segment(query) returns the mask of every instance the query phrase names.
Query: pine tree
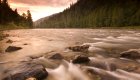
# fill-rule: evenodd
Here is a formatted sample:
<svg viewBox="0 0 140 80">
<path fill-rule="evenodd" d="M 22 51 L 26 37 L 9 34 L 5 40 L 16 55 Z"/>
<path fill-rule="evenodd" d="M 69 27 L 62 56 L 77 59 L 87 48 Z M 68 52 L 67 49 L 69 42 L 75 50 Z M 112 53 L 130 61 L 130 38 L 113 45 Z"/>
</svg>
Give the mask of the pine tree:
<svg viewBox="0 0 140 80">
<path fill-rule="evenodd" d="M 16 8 L 14 12 L 17 14 L 18 14 L 18 12 Z"/>
<path fill-rule="evenodd" d="M 3 2 L 1 3 L 8 4 L 8 1 L 7 0 L 3 0 Z"/>
<path fill-rule="evenodd" d="M 7 0 L 3 0 L 3 3 L 7 3 Z"/>
<path fill-rule="evenodd" d="M 24 12 L 22 15 L 21 21 L 22 19 L 22 26 L 27 26 L 28 25 L 27 16 Z"/>
<path fill-rule="evenodd" d="M 24 14 L 23 12 L 22 17 L 26 19 L 26 17 L 27 17 L 25 13 Z"/>
<path fill-rule="evenodd" d="M 27 20 L 28 24 L 32 29 L 33 25 L 32 16 L 30 12 L 30 10 L 28 10 L 27 13 Z"/>
<path fill-rule="evenodd" d="M 0 1 L 0 22 L 1 24 L 1 20 L 2 16 L 1 18 L 2 14 L 1 12 L 2 12 L 1 4 L 1 0 Z"/>
</svg>

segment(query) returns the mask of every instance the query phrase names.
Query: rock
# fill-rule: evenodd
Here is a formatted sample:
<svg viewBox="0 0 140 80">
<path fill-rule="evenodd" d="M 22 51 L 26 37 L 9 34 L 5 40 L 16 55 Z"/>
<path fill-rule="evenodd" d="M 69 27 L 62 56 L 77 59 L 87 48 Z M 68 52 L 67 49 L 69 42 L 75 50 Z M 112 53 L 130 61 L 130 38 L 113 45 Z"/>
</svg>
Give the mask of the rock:
<svg viewBox="0 0 140 80">
<path fill-rule="evenodd" d="M 91 46 L 89 45 L 81 45 L 83 46 L 79 46 L 69 47 L 67 48 L 75 52 L 85 52 L 89 50 L 87 49 Z"/>
<path fill-rule="evenodd" d="M 140 59 L 140 50 L 138 49 L 130 49 L 132 50 L 125 51 L 121 53 L 120 52 L 120 57 L 131 59 Z"/>
<path fill-rule="evenodd" d="M 12 52 L 22 49 L 21 47 L 11 46 L 10 46 L 4 51 L 7 52 Z"/>
<path fill-rule="evenodd" d="M 34 59 L 38 59 L 44 56 L 42 55 L 38 56 L 29 56 L 29 58 Z"/>
<path fill-rule="evenodd" d="M 7 34 L 4 34 L 4 37 L 9 37 L 11 35 Z"/>
<path fill-rule="evenodd" d="M 55 59 L 62 60 L 63 58 L 63 56 L 61 54 L 57 53 L 48 58 L 51 59 Z"/>
<path fill-rule="evenodd" d="M 8 76 L 1 80 L 44 80 L 48 75 L 48 73 L 43 66 L 39 65 L 37 66 L 33 66 L 26 70 L 22 72 L 15 73 Z"/>
<path fill-rule="evenodd" d="M 77 55 L 79 56 L 76 56 L 74 60 L 73 59 L 72 63 L 87 63 L 91 60 L 87 57 L 82 55 Z"/>
<path fill-rule="evenodd" d="M 5 42 L 7 43 L 13 43 L 13 41 L 9 39 L 9 40 Z"/>
<path fill-rule="evenodd" d="M 22 44 L 25 45 L 29 45 L 26 43 Z"/>
<path fill-rule="evenodd" d="M 36 80 L 38 79 L 31 77 L 33 78 L 29 78 L 25 80 Z"/>
</svg>

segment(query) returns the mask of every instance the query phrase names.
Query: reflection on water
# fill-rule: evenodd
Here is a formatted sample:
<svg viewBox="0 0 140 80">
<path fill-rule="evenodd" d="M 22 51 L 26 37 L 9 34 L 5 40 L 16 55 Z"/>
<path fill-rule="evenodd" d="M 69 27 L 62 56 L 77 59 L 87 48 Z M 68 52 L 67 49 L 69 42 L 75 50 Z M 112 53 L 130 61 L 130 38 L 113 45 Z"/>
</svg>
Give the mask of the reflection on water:
<svg viewBox="0 0 140 80">
<path fill-rule="evenodd" d="M 138 60 L 132 60 L 120 59 L 119 57 L 121 52 L 126 51 L 130 49 L 139 49 L 140 43 L 140 31 L 138 30 L 123 30 L 115 29 L 117 30 L 109 29 L 85 29 L 87 30 L 81 29 L 34 29 L 30 30 L 17 30 L 5 31 L 5 34 L 11 35 L 4 40 L 0 42 L 0 43 L 4 45 L 3 48 L 3 54 L 0 55 L 0 76 L 4 76 L 19 70 L 16 70 L 17 66 L 24 65 L 24 69 L 19 68 L 22 70 L 26 69 L 26 64 L 24 63 L 29 62 L 38 63 L 46 67 L 46 69 L 49 73 L 52 76 L 49 76 L 47 80 L 90 80 L 91 74 L 93 78 L 93 73 L 87 74 L 88 73 L 82 70 L 87 69 L 87 68 L 92 69 L 90 70 L 94 72 L 94 78 L 98 76 L 95 75 L 100 75 L 100 76 L 105 79 L 102 80 L 139 80 L 140 67 Z M 61 65 L 62 61 L 56 60 L 51 60 L 47 58 L 52 55 L 56 53 L 59 53 L 64 56 L 64 59 L 69 61 L 72 60 L 74 56 L 83 54 L 89 57 L 92 57 L 90 62 L 89 64 L 79 65 L 82 67 L 76 67 L 78 66 L 67 62 L 67 65 Z M 88 52 L 74 52 L 66 49 L 70 46 L 75 46 L 73 45 L 90 45 L 89 49 L 88 47 Z M 23 49 L 13 52 L 9 53 L 4 51 L 8 46 L 13 46 L 22 47 Z M 133 73 L 128 73 L 129 69 L 131 69 Z M 13 41 L 10 43 L 5 43 L 9 40 Z M 129 79 L 128 75 L 134 77 Z M 133 71 L 132 68 L 137 68 Z M 87 67 L 85 69 L 85 66 L 89 66 Z M 112 67 L 114 71 L 112 71 Z M 107 78 L 104 77 L 109 77 Z"/>
</svg>

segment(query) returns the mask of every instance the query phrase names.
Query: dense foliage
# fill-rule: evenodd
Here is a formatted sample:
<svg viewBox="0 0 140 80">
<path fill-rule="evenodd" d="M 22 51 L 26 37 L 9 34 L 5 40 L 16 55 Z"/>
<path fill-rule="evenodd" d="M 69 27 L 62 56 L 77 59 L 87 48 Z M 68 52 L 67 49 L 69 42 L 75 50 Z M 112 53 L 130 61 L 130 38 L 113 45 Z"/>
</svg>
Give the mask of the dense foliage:
<svg viewBox="0 0 140 80">
<path fill-rule="evenodd" d="M 78 0 L 77 3 L 71 5 L 70 8 L 69 8 L 58 14 L 47 17 L 47 19 L 43 19 L 43 21 L 40 20 L 40 22 L 38 21 L 36 21 L 40 23 L 36 24 L 37 27 L 50 28 L 85 28 L 102 27 L 114 27 L 131 26 L 140 26 L 140 0 Z"/>
<path fill-rule="evenodd" d="M 18 14 L 18 13 L 17 9 L 13 10 L 11 9 L 9 5 L 7 0 L 1 0 L 3 1 L 0 0 L 0 25 L 3 26 L 1 25 L 6 25 L 10 23 L 14 24 L 18 26 L 28 26 L 32 27 L 33 23 L 30 11 L 28 9 L 27 14 L 27 16 L 24 12 L 25 15 L 23 16 L 22 14 L 22 16 Z"/>
</svg>

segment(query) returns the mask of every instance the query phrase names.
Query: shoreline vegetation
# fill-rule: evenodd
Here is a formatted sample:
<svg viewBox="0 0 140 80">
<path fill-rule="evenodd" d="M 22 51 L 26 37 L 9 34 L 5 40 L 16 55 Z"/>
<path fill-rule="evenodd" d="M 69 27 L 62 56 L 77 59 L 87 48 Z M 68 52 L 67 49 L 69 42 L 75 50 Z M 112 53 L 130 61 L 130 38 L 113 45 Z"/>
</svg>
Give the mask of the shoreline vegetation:
<svg viewBox="0 0 140 80">
<path fill-rule="evenodd" d="M 17 25 L 13 23 L 8 23 L 4 25 L 1 25 L 0 23 L 0 29 L 1 31 L 8 30 L 21 29 L 29 29 L 29 27 L 27 26 Z"/>
<path fill-rule="evenodd" d="M 86 27 L 80 28 L 81 27 L 77 28 L 70 27 L 64 28 L 50 28 L 52 27 L 46 28 L 33 28 L 36 29 L 140 29 L 140 26 L 125 26 L 121 27 L 90 27 L 84 28 Z"/>
</svg>

